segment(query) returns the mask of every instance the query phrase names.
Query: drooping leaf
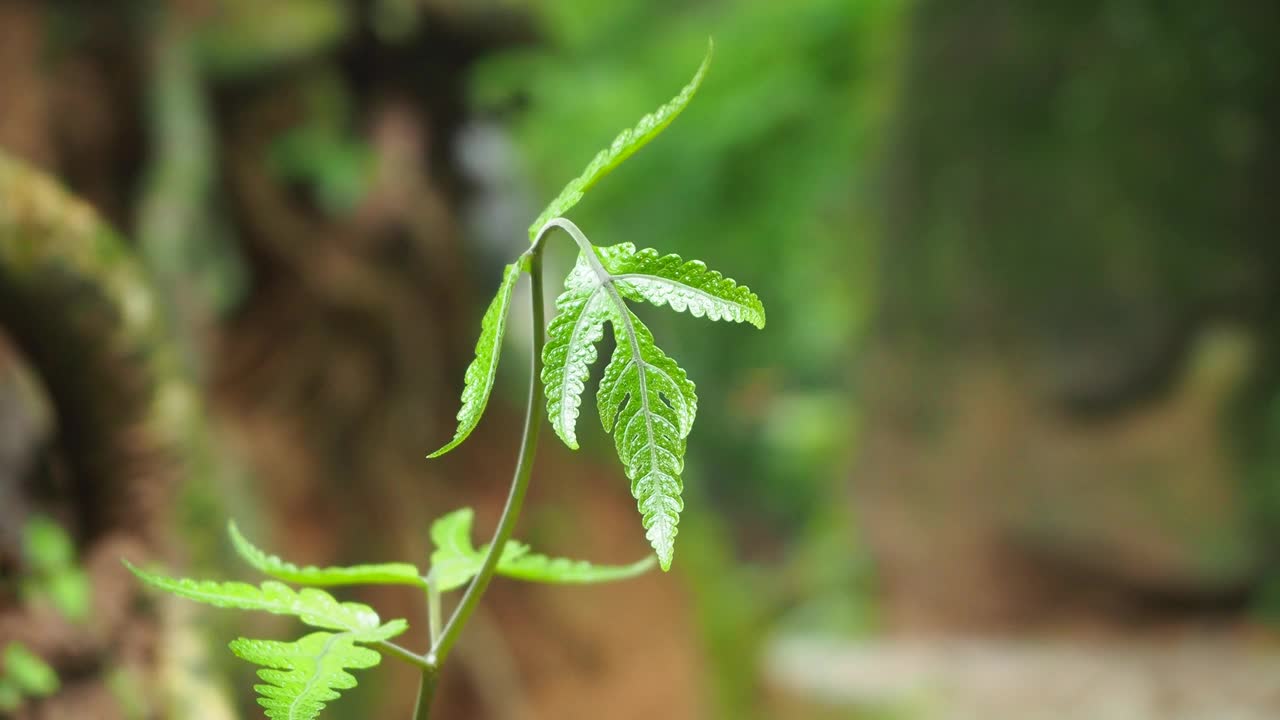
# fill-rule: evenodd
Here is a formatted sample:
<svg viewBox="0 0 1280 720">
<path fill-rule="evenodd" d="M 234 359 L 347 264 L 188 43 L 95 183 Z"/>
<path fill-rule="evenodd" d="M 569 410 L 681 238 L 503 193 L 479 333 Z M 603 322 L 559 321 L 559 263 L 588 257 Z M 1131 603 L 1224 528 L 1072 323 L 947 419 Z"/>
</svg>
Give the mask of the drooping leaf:
<svg viewBox="0 0 1280 720">
<path fill-rule="evenodd" d="M 600 151 L 579 176 L 570 182 L 539 216 L 529 228 L 530 239 L 534 239 L 543 226 L 551 219 L 563 215 L 579 201 L 590 187 L 659 134 L 676 118 L 692 99 L 699 87 L 709 66 L 713 52 L 713 46 L 709 43 L 705 57 L 693 78 L 674 98 L 653 112 L 644 116 L 633 128 L 625 130 L 616 137 L 609 147 Z"/>
<path fill-rule="evenodd" d="M 614 433 L 616 448 L 642 516 L 646 534 L 664 570 L 669 569 L 673 556 L 679 513 L 683 510 L 681 473 L 683 469 L 686 438 L 692 427 L 697 407 L 695 387 L 681 368 L 655 345 L 651 332 L 630 310 L 624 307 L 610 317 L 618 344 L 600 383 L 596 402 L 606 431 Z"/>
<path fill-rule="evenodd" d="M 453 439 L 447 444 L 429 455 L 429 459 L 439 457 L 461 444 L 477 426 L 484 411 L 495 380 L 512 292 L 523 269 L 522 263 L 514 263 L 506 266 L 499 289 L 482 318 L 481 333 L 476 345 L 475 358 L 465 372 L 461 408 L 457 414 L 458 426 Z"/>
<path fill-rule="evenodd" d="M 266 716 L 274 720 L 314 720 L 328 703 L 339 698 L 339 691 L 354 688 L 358 680 L 346 670 L 371 668 L 379 664 L 381 657 L 378 652 L 355 644 L 355 636 L 350 633 L 315 632 L 293 642 L 285 642 L 240 638 L 230 643 L 230 648 L 235 655 L 247 661 L 265 667 L 257 672 L 264 684 L 255 685 L 255 689 L 260 695 L 258 702 L 266 711 Z"/>
<path fill-rule="evenodd" d="M 509 540 L 495 570 L 498 574 L 527 581 L 554 584 L 591 584 L 625 579 L 637 576 L 652 567 L 651 557 L 628 565 L 596 565 L 586 561 L 557 558 L 531 553 L 529 545 Z M 436 548 L 432 555 L 432 582 L 438 583 L 438 589 L 443 592 L 462 586 L 478 573 L 483 562 L 488 547 L 474 548 L 471 539 L 471 530 L 474 514 L 470 508 L 462 508 L 440 518 L 432 526 L 431 535 Z"/>
<path fill-rule="evenodd" d="M 697 260 L 686 261 L 676 254 L 661 255 L 654 249 L 637 250 L 630 242 L 598 249 L 602 264 L 612 277 L 620 293 L 630 299 L 647 301 L 658 306 L 669 306 L 672 310 L 710 319 L 749 323 L 762 330 L 765 324 L 765 310 L 758 296 L 745 286 L 740 285 Z"/>
<path fill-rule="evenodd" d="M 367 564 L 347 567 L 321 567 L 310 566 L 300 567 L 269 554 L 250 543 L 233 521 L 228 523 L 228 533 L 238 554 L 254 568 L 267 575 L 283 581 L 312 586 L 331 586 L 365 584 L 397 584 L 423 586 L 424 581 L 416 567 L 406 563 Z"/>
<path fill-rule="evenodd" d="M 651 333 L 627 306 L 625 299 L 650 302 L 701 317 L 765 325 L 765 311 L 757 295 L 697 261 L 686 261 L 675 255 L 660 256 L 655 250 L 639 250 L 629 243 L 606 247 L 593 247 L 572 224 L 566 228 L 584 248 L 561 296 L 544 357 L 543 377 L 552 425 L 569 447 L 577 447 L 574 425 L 590 363 L 596 359 L 595 341 L 602 332 L 600 317 L 610 320 L 618 343 L 598 390 L 598 406 L 605 431 L 614 432 L 616 445 L 639 506 L 647 535 L 664 570 L 670 567 L 680 511 L 685 441 L 696 414 L 696 391 L 682 369 L 655 345 Z M 574 331 L 581 326 L 591 327 L 591 333 Z"/>
<path fill-rule="evenodd" d="M 569 448 L 577 449 L 576 422 L 590 366 L 597 358 L 596 343 L 603 339 L 603 324 L 608 316 L 608 301 L 596 272 L 591 268 L 586 257 L 580 254 L 577 263 L 565 280 L 565 290 L 556 300 L 557 312 L 547 330 L 547 338 L 543 350 L 541 378 L 548 404 L 548 416 L 554 430 Z"/>
<path fill-rule="evenodd" d="M 325 591 L 314 588 L 307 588 L 297 591 L 276 581 L 265 581 L 259 587 L 239 582 L 226 582 L 171 578 L 142 570 L 125 561 L 125 565 L 145 583 L 163 591 L 198 602 L 224 608 L 254 610 L 297 617 L 306 624 L 321 628 L 350 632 L 357 641 L 388 639 L 408 628 L 405 620 L 394 620 L 382 625 L 377 613 L 367 605 L 351 602 L 339 602 Z"/>
</svg>

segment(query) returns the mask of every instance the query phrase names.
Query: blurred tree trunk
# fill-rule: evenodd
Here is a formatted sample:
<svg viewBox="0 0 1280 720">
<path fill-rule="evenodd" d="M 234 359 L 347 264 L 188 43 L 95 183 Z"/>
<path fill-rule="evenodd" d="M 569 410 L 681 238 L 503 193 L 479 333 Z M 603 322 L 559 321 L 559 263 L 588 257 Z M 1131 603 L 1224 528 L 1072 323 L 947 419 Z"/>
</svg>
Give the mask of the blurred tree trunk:
<svg viewBox="0 0 1280 720">
<path fill-rule="evenodd" d="M 50 179 L 0 154 L 0 322 L 30 362 L 52 404 L 57 424 L 57 440 L 65 465 L 66 487 L 28 486 L 29 502 L 61 517 L 70 528 L 93 587 L 90 624 L 81 626 L 39 607 L 0 607 L 0 645 L 16 639 L 53 663 L 68 687 L 55 698 L 35 706 L 36 717 L 125 717 L 125 707 L 111 686 L 125 673 L 137 687 L 168 688 L 189 699 L 206 696 L 205 680 L 194 680 L 166 652 L 183 630 L 138 604 L 139 587 L 119 563 L 120 556 L 142 562 L 164 553 L 165 531 L 193 429 L 198 427 L 199 398 L 175 368 L 175 347 L 163 330 L 163 306 L 125 244 L 83 203 L 69 196 Z M 29 484 L 24 477 L 8 476 L 4 482 Z M 218 705 L 215 694 L 206 705 L 212 712 Z M 16 516 L 5 523 L 22 523 Z"/>
</svg>

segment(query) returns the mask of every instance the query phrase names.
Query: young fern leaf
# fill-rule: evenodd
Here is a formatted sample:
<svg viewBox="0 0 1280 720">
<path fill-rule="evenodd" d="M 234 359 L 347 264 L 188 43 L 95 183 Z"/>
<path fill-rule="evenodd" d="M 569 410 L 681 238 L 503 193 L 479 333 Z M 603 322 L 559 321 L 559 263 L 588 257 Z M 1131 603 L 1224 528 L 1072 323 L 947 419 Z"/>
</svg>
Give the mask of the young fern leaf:
<svg viewBox="0 0 1280 720">
<path fill-rule="evenodd" d="M 646 301 L 658 306 L 669 306 L 672 310 L 718 321 L 746 322 L 760 329 L 765 327 L 765 309 L 756 294 L 697 260 L 685 261 L 676 254 L 661 255 L 654 249 L 637 250 L 631 242 L 597 249 L 603 266 L 608 271 L 620 293 L 628 299 Z"/>
<path fill-rule="evenodd" d="M 232 520 L 228 525 L 228 532 L 237 553 L 250 565 L 264 574 L 286 582 L 312 586 L 332 586 L 366 584 L 395 584 L 422 586 L 426 583 L 414 565 L 403 563 L 368 564 L 346 567 L 321 567 L 309 566 L 301 567 L 269 554 L 253 545 L 239 530 Z"/>
<path fill-rule="evenodd" d="M 453 439 L 448 443 L 426 457 L 436 458 L 450 451 L 462 443 L 476 427 L 484 411 L 495 380 L 509 306 L 514 287 L 524 268 L 523 262 L 507 265 L 498 291 L 482 318 L 481 333 L 476 345 L 475 358 L 465 372 L 461 408 L 457 414 L 458 426 Z"/>
<path fill-rule="evenodd" d="M 266 711 L 266 716 L 274 720 L 314 720 L 328 703 L 339 698 L 339 691 L 354 688 L 358 681 L 346 670 L 371 668 L 379 664 L 381 657 L 378 652 L 355 644 L 355 636 L 350 633 L 315 632 L 293 642 L 285 642 L 240 638 L 228 644 L 233 653 L 244 660 L 264 667 L 257 674 L 265 682 L 254 687 L 260 695 L 258 702 Z"/>
<path fill-rule="evenodd" d="M 510 540 L 505 547 L 496 570 L 497 574 L 526 581 L 554 584 L 590 584 L 626 579 L 640 575 L 652 567 L 652 557 L 627 565 L 596 565 L 586 561 L 557 558 L 531 553 L 529 545 Z M 483 563 L 487 548 L 473 548 L 470 535 L 474 512 L 469 508 L 462 508 L 438 519 L 432 526 L 431 537 L 437 548 L 433 553 L 431 579 L 442 593 L 465 585 L 478 571 Z"/>
<path fill-rule="evenodd" d="M 462 508 L 440 517 L 432 524 L 430 535 L 435 548 L 431 556 L 431 567 L 428 578 L 438 592 L 446 592 L 463 586 L 477 574 L 484 562 L 485 550 L 473 548 L 470 532 L 474 514 L 472 508 Z M 519 551 L 509 542 L 498 565 L 512 553 Z"/>
<path fill-rule="evenodd" d="M 556 300 L 557 313 L 547 329 L 547 338 L 543 350 L 543 367 L 541 376 L 548 405 L 548 417 L 555 432 L 569 448 L 577 449 L 576 422 L 590 367 L 597 358 L 596 343 L 603 339 L 603 325 L 608 316 L 608 302 L 596 274 L 584 256 L 580 255 L 575 266 L 566 279 L 565 290 Z"/>
<path fill-rule="evenodd" d="M 683 510 L 681 473 L 683 469 L 686 438 L 692 427 L 697 407 L 695 387 L 682 368 L 656 346 L 650 330 L 624 305 L 611 316 L 618 344 L 600 383 L 597 396 L 598 410 L 605 430 L 614 434 L 617 451 L 631 485 L 632 495 L 637 501 L 646 533 L 664 571 L 671 567 L 679 514 Z"/>
<path fill-rule="evenodd" d="M 645 116 L 632 128 L 625 130 L 616 137 L 609 147 L 600 151 L 577 178 L 571 181 L 537 218 L 529 229 L 530 238 L 534 239 L 542 228 L 549 220 L 563 215 L 578 202 L 589 188 L 663 131 L 686 107 L 698 90 L 712 59 L 713 45 L 709 40 L 707 51 L 701 64 L 691 81 L 671 100 L 653 112 Z"/>
<path fill-rule="evenodd" d="M 144 571 L 125 561 L 126 567 L 145 583 L 160 590 L 198 602 L 224 608 L 261 611 L 298 617 L 303 623 L 316 627 L 350 633 L 354 640 L 362 642 L 384 640 L 404 632 L 408 626 L 404 619 L 393 620 L 383 624 L 375 610 L 364 604 L 338 601 L 326 592 L 315 588 L 306 588 L 298 592 L 276 581 L 265 581 L 258 587 L 239 582 L 202 581 L 172 578 Z"/>
</svg>

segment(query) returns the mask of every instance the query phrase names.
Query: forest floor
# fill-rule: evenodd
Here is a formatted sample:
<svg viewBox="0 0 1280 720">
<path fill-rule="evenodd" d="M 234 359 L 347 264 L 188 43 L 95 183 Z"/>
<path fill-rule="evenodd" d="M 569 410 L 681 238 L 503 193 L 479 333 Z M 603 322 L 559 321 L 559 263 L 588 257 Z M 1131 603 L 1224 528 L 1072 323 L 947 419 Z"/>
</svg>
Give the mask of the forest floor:
<svg viewBox="0 0 1280 720">
<path fill-rule="evenodd" d="M 849 717 L 848 712 L 873 712 L 867 717 L 924 720 L 1266 720 L 1280 716 L 1280 648 L 1242 644 L 1230 636 L 1209 635 L 1139 643 L 1111 641 L 1079 642 L 984 638 L 878 640 L 864 644 L 845 645 L 794 638 L 780 640 L 772 647 L 769 673 L 780 694 L 802 696 L 828 707 L 835 717 Z"/>
</svg>

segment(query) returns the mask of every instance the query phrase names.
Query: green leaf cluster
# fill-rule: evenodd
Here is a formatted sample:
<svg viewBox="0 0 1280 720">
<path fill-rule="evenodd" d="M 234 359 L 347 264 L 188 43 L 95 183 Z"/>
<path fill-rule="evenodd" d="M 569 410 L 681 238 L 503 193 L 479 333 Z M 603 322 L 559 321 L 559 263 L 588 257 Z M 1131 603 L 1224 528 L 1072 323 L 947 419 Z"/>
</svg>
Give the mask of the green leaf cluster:
<svg viewBox="0 0 1280 720">
<path fill-rule="evenodd" d="M 696 388 L 683 369 L 657 346 L 650 330 L 629 308 L 626 301 L 639 301 L 713 320 L 746 322 L 763 329 L 766 313 L 757 295 L 698 261 L 685 261 L 677 255 L 661 255 L 653 249 L 638 250 L 630 243 L 598 248 L 585 243 L 557 301 L 558 314 L 549 327 L 542 374 L 552 428 L 569 447 L 577 448 L 575 425 L 589 367 L 596 357 L 595 343 L 602 338 L 604 321 L 613 327 L 616 348 L 599 384 L 597 406 L 604 429 L 614 434 L 617 453 L 629 478 L 647 536 L 664 570 L 670 568 L 680 512 L 683 508 L 681 475 L 686 444 L 697 410 Z M 580 233 L 572 223 L 561 221 L 572 234 Z"/>
<path fill-rule="evenodd" d="M 598 388 L 597 406 L 605 431 L 612 433 L 648 538 L 664 571 L 670 568 L 682 502 L 684 454 L 697 409 L 696 391 L 686 372 L 657 346 L 650 331 L 628 306 L 626 301 L 645 302 L 713 320 L 744 322 L 764 328 L 765 308 L 754 293 L 698 261 L 647 249 L 639 250 L 631 243 L 596 248 L 564 214 L 576 204 L 590 187 L 659 134 L 686 107 L 702 83 L 712 56 L 711 47 L 691 81 L 670 101 L 618 136 L 611 145 L 595 156 L 584 171 L 566 186 L 530 227 L 534 253 L 549 230 L 557 226 L 571 235 L 580 248 L 577 262 L 567 276 L 543 347 L 541 377 L 551 426 L 568 448 L 578 449 L 576 426 L 591 367 L 597 359 L 606 321 L 612 326 L 616 346 Z M 475 360 L 466 374 L 458 429 L 453 441 L 431 455 L 437 456 L 457 446 L 476 426 L 492 387 L 503 330 L 501 317 L 508 309 L 516 265 L 509 266 L 497 295 L 485 315 Z"/>
<path fill-rule="evenodd" d="M 411 585 L 425 590 L 431 598 L 466 585 L 480 570 L 487 549 L 473 547 L 470 534 L 474 513 L 467 507 L 445 515 L 432 524 L 431 535 L 435 547 L 427 574 L 410 563 L 388 563 L 335 567 L 300 566 L 260 549 L 247 539 L 234 522 L 228 524 L 228 534 L 238 555 L 255 569 L 272 578 L 257 585 L 241 582 L 174 578 L 143 570 L 124 560 L 125 566 L 147 585 L 176 596 L 217 607 L 289 615 L 318 630 L 292 642 L 240 638 L 229 644 L 234 655 L 262 667 L 258 674 L 263 683 L 254 687 L 268 718 L 313 719 L 344 690 L 357 686 L 351 671 L 377 666 L 386 642 L 404 633 L 410 627 L 405 619 L 382 620 L 374 609 L 362 603 L 340 601 L 321 587 L 357 585 Z M 498 574 L 533 582 L 572 584 L 598 583 L 634 577 L 653 567 L 651 558 L 620 567 L 534 554 L 526 544 L 509 540 L 497 568 Z M 297 590 L 284 582 L 305 586 Z M 5 688 L 0 684 L 0 700 Z"/>
</svg>

